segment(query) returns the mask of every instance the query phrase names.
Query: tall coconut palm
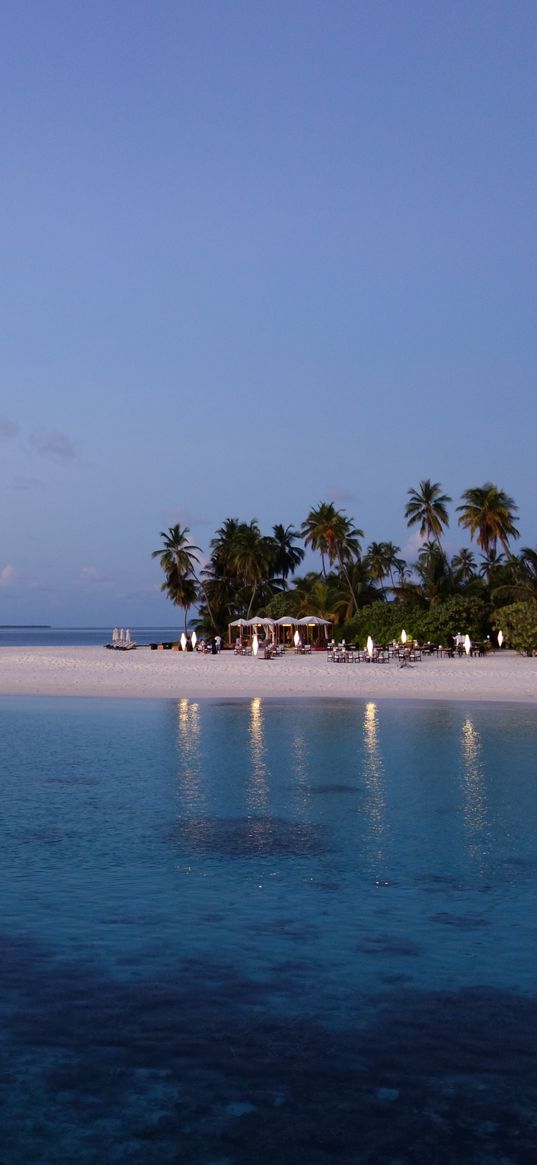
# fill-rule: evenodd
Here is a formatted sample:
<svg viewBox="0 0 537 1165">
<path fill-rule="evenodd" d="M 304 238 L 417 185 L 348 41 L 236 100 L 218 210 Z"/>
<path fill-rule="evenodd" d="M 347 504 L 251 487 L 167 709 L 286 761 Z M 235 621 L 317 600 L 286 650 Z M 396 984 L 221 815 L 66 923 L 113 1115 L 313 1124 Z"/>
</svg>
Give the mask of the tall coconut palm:
<svg viewBox="0 0 537 1165">
<path fill-rule="evenodd" d="M 211 541 L 211 568 L 220 577 L 233 572 L 232 562 L 235 543 L 242 523 L 236 518 L 228 518 L 222 524 Z"/>
<path fill-rule="evenodd" d="M 490 481 L 479 487 L 470 488 L 462 493 L 463 504 L 456 508 L 460 516 L 458 520 L 460 525 L 469 530 L 472 540 L 475 534 L 477 542 L 484 554 L 488 557 L 491 551 L 496 551 L 498 542 L 507 556 L 511 555 L 509 540 L 519 538 L 519 532 L 513 524 L 518 508 L 512 498 Z"/>
<path fill-rule="evenodd" d="M 322 567 L 322 573 L 326 578 L 326 558 L 332 561 L 335 539 L 335 526 L 337 522 L 339 511 L 336 510 L 334 503 L 321 502 L 318 507 L 311 509 L 305 520 L 301 523 L 301 532 L 306 546 L 311 546 L 312 550 L 317 550 L 321 553 Z"/>
<path fill-rule="evenodd" d="M 273 528 L 273 570 L 275 575 L 287 580 L 288 576 L 293 573 L 305 556 L 304 548 L 293 545 L 300 535 L 290 526 L 285 527 L 281 524 L 275 524 Z"/>
<path fill-rule="evenodd" d="M 382 593 L 385 594 L 385 588 L 382 583 L 389 573 L 386 567 L 385 550 L 385 544 L 382 542 L 373 542 L 367 547 L 366 561 L 370 577 L 373 581 L 379 583 Z"/>
<path fill-rule="evenodd" d="M 177 524 L 160 533 L 164 545 L 151 553 L 151 558 L 158 558 L 166 578 L 160 589 L 176 604 L 183 607 L 185 614 L 185 632 L 187 627 L 187 615 L 189 607 L 196 601 L 197 592 L 195 568 L 199 563 L 198 552 L 201 553 L 200 548 L 192 544 L 188 538 L 189 528 L 182 528 Z"/>
<path fill-rule="evenodd" d="M 188 612 L 190 608 L 198 599 L 198 589 L 194 578 L 183 575 L 179 570 L 174 569 L 167 576 L 165 580 L 161 585 L 161 589 L 174 604 L 183 608 L 184 612 L 184 630 L 186 635 L 188 626 Z"/>
<path fill-rule="evenodd" d="M 151 558 L 159 558 L 161 566 L 165 573 L 175 570 L 184 575 L 191 575 L 195 573 L 195 568 L 199 562 L 198 554 L 201 553 L 200 548 L 190 542 L 187 536 L 190 532 L 188 527 L 182 528 L 177 524 L 166 531 L 161 531 L 160 536 L 163 540 L 163 546 L 151 553 Z"/>
<path fill-rule="evenodd" d="M 434 538 L 439 545 L 443 529 L 448 527 L 449 521 L 447 506 L 452 500 L 449 496 L 442 493 L 440 483 L 432 483 L 429 478 L 420 481 L 418 489 L 410 489 L 408 492 L 410 499 L 405 508 L 405 515 L 408 527 L 419 524 L 419 533 L 422 538 L 429 539 Z"/>
<path fill-rule="evenodd" d="M 256 595 L 262 584 L 268 584 L 271 579 L 271 574 L 273 558 L 273 547 L 271 539 L 262 535 L 257 522 L 254 518 L 250 523 L 241 523 L 236 535 L 231 553 L 231 563 L 237 575 L 251 591 L 246 617 L 249 618 Z"/>
</svg>

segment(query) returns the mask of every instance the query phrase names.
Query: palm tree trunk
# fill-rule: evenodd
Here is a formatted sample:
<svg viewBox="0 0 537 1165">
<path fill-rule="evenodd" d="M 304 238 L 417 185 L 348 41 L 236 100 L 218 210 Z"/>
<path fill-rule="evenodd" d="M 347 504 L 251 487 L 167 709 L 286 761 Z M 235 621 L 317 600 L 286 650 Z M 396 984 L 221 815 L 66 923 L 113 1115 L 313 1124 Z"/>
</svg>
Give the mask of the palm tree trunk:
<svg viewBox="0 0 537 1165">
<path fill-rule="evenodd" d="M 358 602 L 345 565 L 340 555 L 339 560 L 340 566 L 345 576 L 349 589 L 351 595 L 354 603 L 355 609 L 355 613 L 357 613 L 359 609 Z"/>
<path fill-rule="evenodd" d="M 214 617 L 210 602 L 209 601 L 207 592 L 205 584 L 201 579 L 194 575 L 196 582 L 202 589 L 209 614 L 213 628 L 216 632 L 218 629 Z"/>
<path fill-rule="evenodd" d="M 254 599 L 257 591 L 257 582 L 253 589 L 247 612 L 247 619 L 251 618 L 250 617 Z"/>
</svg>

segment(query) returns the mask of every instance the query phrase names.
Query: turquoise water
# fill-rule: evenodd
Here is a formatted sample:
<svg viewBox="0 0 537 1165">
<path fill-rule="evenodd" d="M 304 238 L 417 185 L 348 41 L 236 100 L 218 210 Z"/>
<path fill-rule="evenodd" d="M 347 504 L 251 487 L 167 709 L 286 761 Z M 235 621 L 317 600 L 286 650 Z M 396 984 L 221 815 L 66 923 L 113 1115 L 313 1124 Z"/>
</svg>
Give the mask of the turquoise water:
<svg viewBox="0 0 537 1165">
<path fill-rule="evenodd" d="M 514 706 L 269 701 L 100 701 L 2 698 L 0 705 L 2 956 L 0 967 L 2 1165 L 127 1162 L 131 1165 L 245 1165 L 251 1161 L 412 1165 L 464 1161 L 495 1165 L 533 1165 L 537 1140 L 537 923 L 534 907 L 537 870 L 536 791 L 537 722 L 533 710 Z"/>
</svg>

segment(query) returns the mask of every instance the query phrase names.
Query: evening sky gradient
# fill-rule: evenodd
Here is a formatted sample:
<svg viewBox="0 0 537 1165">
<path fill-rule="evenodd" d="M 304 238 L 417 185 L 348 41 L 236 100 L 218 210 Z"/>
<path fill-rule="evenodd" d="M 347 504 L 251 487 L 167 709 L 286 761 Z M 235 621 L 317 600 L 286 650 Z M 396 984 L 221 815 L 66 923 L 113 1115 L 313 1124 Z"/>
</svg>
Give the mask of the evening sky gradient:
<svg viewBox="0 0 537 1165">
<path fill-rule="evenodd" d="M 59 625 L 163 624 L 174 615 L 160 589 L 160 566 L 150 558 L 163 530 L 179 521 L 206 553 L 213 533 L 226 517 L 256 518 L 267 534 L 275 523 L 299 525 L 311 507 L 328 500 L 345 509 L 370 540 L 392 540 L 414 561 L 418 545 L 403 520 L 408 489 L 429 477 L 453 497 L 447 552 L 469 543 L 453 512 L 464 489 L 492 480 L 519 503 L 520 546 L 537 544 L 535 505 L 536 404 L 537 8 L 532 2 L 329 0 L 112 0 L 4 0 L 0 11 L 1 187 L 0 622 L 44 622 Z"/>
</svg>

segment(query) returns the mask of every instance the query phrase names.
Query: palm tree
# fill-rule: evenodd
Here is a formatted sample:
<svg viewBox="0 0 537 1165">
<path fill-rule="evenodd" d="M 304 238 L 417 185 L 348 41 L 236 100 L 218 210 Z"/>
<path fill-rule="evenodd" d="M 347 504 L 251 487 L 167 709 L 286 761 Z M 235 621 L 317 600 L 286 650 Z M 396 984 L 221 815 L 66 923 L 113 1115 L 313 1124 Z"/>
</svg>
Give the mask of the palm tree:
<svg viewBox="0 0 537 1165">
<path fill-rule="evenodd" d="M 527 547 L 522 549 L 520 556 L 511 558 L 502 571 L 498 571 L 492 587 L 492 598 L 495 603 L 528 602 L 537 605 L 537 550 Z"/>
<path fill-rule="evenodd" d="M 368 567 L 370 578 L 375 582 L 379 582 L 382 593 L 385 594 L 385 589 L 383 585 L 383 581 L 389 572 L 386 566 L 385 549 L 385 544 L 382 542 L 372 542 L 367 549 L 366 562 Z"/>
<path fill-rule="evenodd" d="M 312 571 L 303 577 L 295 579 L 293 593 L 296 600 L 293 608 L 299 616 L 314 615 L 329 620 L 333 623 L 337 623 L 341 602 L 341 593 L 337 585 L 337 581 L 333 575 L 324 578 Z"/>
<path fill-rule="evenodd" d="M 391 589 L 395 590 L 394 570 L 400 574 L 406 565 L 398 556 L 400 548 L 396 546 L 391 542 L 372 542 L 368 547 L 366 559 L 371 579 L 380 583 L 383 594 L 387 591 L 382 581 L 389 576 L 391 584 Z"/>
<path fill-rule="evenodd" d="M 150 554 L 152 558 L 159 558 L 162 569 L 167 573 L 175 569 L 185 575 L 193 574 L 195 570 L 194 564 L 198 564 L 199 560 L 197 552 L 201 553 L 200 548 L 192 544 L 187 537 L 190 532 L 188 527 L 182 528 L 177 524 L 166 531 L 161 531 L 160 536 L 163 540 L 163 546 Z"/>
<path fill-rule="evenodd" d="M 271 583 L 271 572 L 273 560 L 273 545 L 271 539 L 262 535 L 256 519 L 252 519 L 250 523 L 241 523 L 237 532 L 230 554 L 230 562 L 237 576 L 251 591 L 246 617 L 249 619 L 256 594 L 261 585 Z"/>
<path fill-rule="evenodd" d="M 332 562 L 335 535 L 334 528 L 339 513 L 336 509 L 334 503 L 321 502 L 317 508 L 311 509 L 308 515 L 301 525 L 301 532 L 306 546 L 310 545 L 313 551 L 319 550 L 322 561 L 322 573 L 326 577 L 326 569 L 325 558 Z"/>
<path fill-rule="evenodd" d="M 514 519 L 518 509 L 513 499 L 490 481 L 481 486 L 469 489 L 462 494 L 463 504 L 456 508 L 460 515 L 458 520 L 460 525 L 469 530 L 471 538 L 477 535 L 476 542 L 488 557 L 491 551 L 495 551 L 499 542 L 505 554 L 510 557 L 509 539 L 518 538 L 519 533 L 514 524 Z"/>
<path fill-rule="evenodd" d="M 293 574 L 296 568 L 304 558 L 305 552 L 302 547 L 296 547 L 294 543 L 299 535 L 291 526 L 285 527 L 281 524 L 275 524 L 273 528 L 273 535 L 272 540 L 274 548 L 273 555 L 273 570 L 275 575 L 287 580 L 289 574 Z"/>
<path fill-rule="evenodd" d="M 443 528 L 449 525 L 447 506 L 452 499 L 447 495 L 441 493 L 441 483 L 432 483 L 429 478 L 420 481 L 418 490 L 412 488 L 408 491 L 410 499 L 405 508 L 405 516 L 409 527 L 419 524 L 420 537 L 428 539 L 435 538 L 439 546 Z"/>
<path fill-rule="evenodd" d="M 173 570 L 167 577 L 160 588 L 174 604 L 184 609 L 184 630 L 186 635 L 188 624 L 188 612 L 190 607 L 197 601 L 198 595 L 198 590 L 194 578 L 183 575 L 177 570 Z"/>
<path fill-rule="evenodd" d="M 197 593 L 195 567 L 199 562 L 197 552 L 201 552 L 199 547 L 192 544 L 187 537 L 190 531 L 188 527 L 182 528 L 177 524 L 160 533 L 163 543 L 162 547 L 152 552 L 151 557 L 158 558 L 165 575 L 165 580 L 160 588 L 175 604 L 183 607 L 185 612 L 185 633 L 187 628 L 187 613 L 190 606 L 196 601 Z"/>
<path fill-rule="evenodd" d="M 475 557 L 472 551 L 463 547 L 458 554 L 454 555 L 451 560 L 451 567 L 457 581 L 463 583 L 467 583 L 476 577 L 476 562 Z"/>
<path fill-rule="evenodd" d="M 445 553 L 438 543 L 431 539 L 423 544 L 419 554 L 415 570 L 419 580 L 418 589 L 425 600 L 430 604 L 434 605 L 439 603 L 445 598 L 454 593 L 455 589 L 454 579 Z"/>
</svg>

